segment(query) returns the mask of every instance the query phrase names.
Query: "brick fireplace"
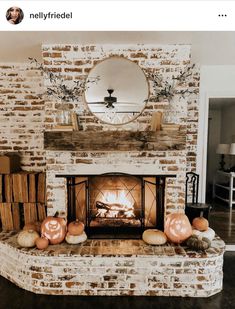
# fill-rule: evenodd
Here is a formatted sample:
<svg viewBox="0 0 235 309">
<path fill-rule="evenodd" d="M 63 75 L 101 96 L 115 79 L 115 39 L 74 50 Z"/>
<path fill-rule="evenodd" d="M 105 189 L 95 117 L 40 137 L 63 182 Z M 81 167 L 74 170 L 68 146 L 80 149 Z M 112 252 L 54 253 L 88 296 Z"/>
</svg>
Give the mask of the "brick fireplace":
<svg viewBox="0 0 235 309">
<path fill-rule="evenodd" d="M 1 67 L 10 88 L 3 95 L 2 104 L 12 107 L 11 113 L 3 111 L 5 122 L 0 124 L 3 129 L 0 134 L 3 138 L 4 150 L 16 150 L 21 153 L 24 170 L 46 170 L 47 208 L 47 215 L 54 215 L 57 211 L 70 220 L 76 217 L 84 221 L 90 229 L 98 212 L 104 214 L 95 223 L 107 218 L 111 203 L 120 206 L 120 200 L 114 202 L 109 199 L 95 199 L 96 191 L 89 198 L 92 203 L 86 203 L 83 209 L 96 216 L 84 216 L 84 211 L 74 203 L 74 191 L 69 189 L 70 184 L 86 182 L 90 191 L 100 185 L 101 175 L 108 173 L 114 175 L 131 175 L 132 179 L 138 179 L 136 186 L 140 188 L 139 194 L 132 192 L 134 199 L 125 204 L 126 211 L 116 209 L 112 214 L 112 220 L 116 223 L 115 216 L 119 214 L 122 223 L 134 218 L 141 228 L 148 227 L 150 223 L 159 228 L 163 228 L 165 215 L 174 212 L 184 212 L 185 196 L 185 171 L 194 171 L 196 167 L 196 149 L 198 126 L 198 112 L 199 70 L 196 68 L 187 83 L 179 85 L 179 89 L 191 89 L 190 95 L 183 97 L 175 94 L 170 103 L 152 101 L 153 86 L 150 82 L 150 99 L 141 115 L 130 123 L 122 126 L 114 126 L 101 123 L 87 108 L 82 96 L 75 102 L 69 102 L 69 109 L 78 113 L 80 132 L 53 132 L 61 102 L 40 100 L 38 94 L 44 91 L 43 84 L 48 85 L 49 81 L 44 79 L 35 67 L 16 65 Z M 51 246 L 44 251 L 33 249 L 22 249 L 17 245 L 15 232 L 1 233 L 0 240 L 1 274 L 21 287 L 36 293 L 60 295 L 123 295 L 182 296 L 205 297 L 215 294 L 222 289 L 224 243 L 218 237 L 213 241 L 211 247 L 205 252 L 197 253 L 182 246 L 176 246 L 168 243 L 164 246 L 149 246 L 140 239 L 89 239 L 81 245 L 73 246 L 66 244 Z M 74 81 L 87 76 L 95 64 L 113 55 L 124 57 L 137 63 L 145 73 L 158 72 L 170 80 L 190 63 L 190 46 L 186 45 L 66 45 L 53 45 L 42 45 L 43 62 L 48 71 L 61 73 L 65 80 Z M 163 122 L 178 124 L 180 128 L 177 132 L 167 131 L 149 132 L 152 114 L 157 111 L 163 112 Z M 144 198 L 146 192 L 141 187 L 144 180 L 153 183 L 151 189 L 156 190 L 156 194 L 153 198 L 154 211 L 148 221 L 143 213 L 147 203 Z M 37 130 L 28 129 L 20 124 L 25 118 L 37 122 Z M 13 130 L 7 126 L 12 112 L 19 127 Z M 127 137 L 135 141 L 126 148 L 125 143 Z M 130 188 L 122 177 L 118 184 L 125 183 L 125 188 Z M 81 199 L 85 200 L 86 191 L 80 191 Z M 101 140 L 106 141 L 105 147 L 100 147 Z M 130 203 L 138 205 L 130 209 Z M 112 191 L 113 182 L 108 189 Z M 107 143 L 111 135 L 112 142 Z M 24 142 L 20 142 L 24 136 Z"/>
</svg>

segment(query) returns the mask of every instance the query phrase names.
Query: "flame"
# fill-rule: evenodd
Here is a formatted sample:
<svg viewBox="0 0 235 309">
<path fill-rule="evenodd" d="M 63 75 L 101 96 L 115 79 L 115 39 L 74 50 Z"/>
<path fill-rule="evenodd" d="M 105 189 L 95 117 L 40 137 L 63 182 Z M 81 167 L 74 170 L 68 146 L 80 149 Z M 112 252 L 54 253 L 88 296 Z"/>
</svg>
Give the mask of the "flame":
<svg viewBox="0 0 235 309">
<path fill-rule="evenodd" d="M 131 218 L 135 217 L 134 210 L 134 202 L 127 198 L 127 197 L 124 190 L 120 190 L 122 191 L 110 192 L 106 192 L 103 197 L 102 202 L 107 203 L 105 204 L 111 205 L 111 210 L 99 209 L 98 208 L 97 217 L 118 218 L 121 217 L 127 218 Z M 114 206 L 118 204 L 118 209 Z"/>
<path fill-rule="evenodd" d="M 104 196 L 104 202 L 108 203 L 109 204 L 118 204 L 123 205 L 124 210 L 129 210 L 133 209 L 133 203 L 126 197 L 124 189 L 120 191 L 115 192 L 117 193 L 110 192 L 106 192 Z"/>
</svg>

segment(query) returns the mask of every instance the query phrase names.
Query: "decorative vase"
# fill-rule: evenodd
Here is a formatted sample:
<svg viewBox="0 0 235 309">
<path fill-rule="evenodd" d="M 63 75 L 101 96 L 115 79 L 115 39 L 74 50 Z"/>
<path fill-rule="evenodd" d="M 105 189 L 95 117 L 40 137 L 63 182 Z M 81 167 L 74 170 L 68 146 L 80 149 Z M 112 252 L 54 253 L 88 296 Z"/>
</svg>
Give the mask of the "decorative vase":
<svg viewBox="0 0 235 309">
<path fill-rule="evenodd" d="M 57 113 L 56 120 L 57 124 L 62 125 L 72 125 L 71 112 L 68 110 L 59 110 Z"/>
</svg>

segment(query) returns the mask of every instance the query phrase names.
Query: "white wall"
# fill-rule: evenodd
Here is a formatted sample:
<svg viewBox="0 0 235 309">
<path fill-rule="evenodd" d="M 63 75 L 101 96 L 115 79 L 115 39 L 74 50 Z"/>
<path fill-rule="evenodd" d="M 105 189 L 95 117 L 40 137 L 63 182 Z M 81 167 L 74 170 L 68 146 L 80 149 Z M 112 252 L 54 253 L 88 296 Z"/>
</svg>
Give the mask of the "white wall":
<svg viewBox="0 0 235 309">
<path fill-rule="evenodd" d="M 197 159 L 197 172 L 200 176 L 199 200 L 203 202 L 205 201 L 206 175 L 207 141 L 208 119 L 208 112 L 209 98 L 218 97 L 235 97 L 235 66 L 233 65 L 219 66 L 214 65 L 210 66 L 201 66 L 200 85 L 200 91 L 199 124 L 198 140 Z"/>
</svg>

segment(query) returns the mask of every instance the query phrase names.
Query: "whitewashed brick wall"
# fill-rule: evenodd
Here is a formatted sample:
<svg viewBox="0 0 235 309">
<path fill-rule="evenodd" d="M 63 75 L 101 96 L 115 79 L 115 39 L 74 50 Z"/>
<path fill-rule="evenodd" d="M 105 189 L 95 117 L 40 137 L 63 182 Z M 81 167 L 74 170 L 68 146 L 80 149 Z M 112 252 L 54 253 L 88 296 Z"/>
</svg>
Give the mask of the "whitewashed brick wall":
<svg viewBox="0 0 235 309">
<path fill-rule="evenodd" d="M 196 164 L 196 152 L 198 108 L 199 71 L 196 69 L 187 84 L 178 85 L 178 89 L 190 89 L 192 93 L 183 97 L 176 95 L 169 105 L 157 102 L 149 102 L 140 117 L 129 124 L 120 127 L 104 124 L 92 115 L 82 97 L 76 102 L 69 104 L 70 108 L 79 114 L 80 127 L 84 130 L 145 130 L 149 129 L 152 112 L 162 110 L 164 122 L 172 122 L 185 126 L 187 133 L 186 139 L 187 141 L 185 151 L 151 152 L 132 152 L 128 153 L 112 152 L 86 152 L 63 152 L 47 151 L 48 212 L 53 215 L 56 210 L 64 210 L 66 203 L 66 191 L 65 182 L 61 179 L 55 178 L 55 174 L 92 174 L 106 172 L 119 172 L 151 174 L 176 174 L 177 178 L 167 180 L 166 213 L 184 208 L 184 192 L 186 167 L 189 170 L 195 170 Z M 136 62 L 142 68 L 145 73 L 152 72 L 158 72 L 170 81 L 190 63 L 190 45 L 143 45 L 138 45 L 54 45 L 43 45 L 43 61 L 49 71 L 58 72 L 71 83 L 77 79 L 86 77 L 95 64 L 111 56 L 120 56 Z M 61 102 L 46 102 L 46 118 L 45 125 L 47 130 L 51 129 L 56 122 L 56 114 Z M 150 82 L 150 98 L 153 93 Z M 63 186 L 65 193 L 60 193 Z"/>
<path fill-rule="evenodd" d="M 57 208 L 65 209 L 66 195 L 64 183 L 61 179 L 55 179 L 55 174 L 62 173 L 91 173 L 110 171 L 118 171 L 133 172 L 134 170 L 145 173 L 175 173 L 178 177 L 167 181 L 166 211 L 170 212 L 179 208 L 183 210 L 184 204 L 184 183 L 186 170 L 195 170 L 196 164 L 196 148 L 198 125 L 198 103 L 199 73 L 197 69 L 188 82 L 178 87 L 185 89 L 190 89 L 194 92 L 184 98 L 175 96 L 169 105 L 150 101 L 140 117 L 131 123 L 118 128 L 125 130 L 144 130 L 149 128 L 151 117 L 153 111 L 163 111 L 164 122 L 174 122 L 186 127 L 187 131 L 185 151 L 116 153 L 98 152 L 43 152 L 43 131 L 51 129 L 55 123 L 56 113 L 61 103 L 54 100 L 44 102 L 38 95 L 43 92 L 43 83 L 47 85 L 49 80 L 42 80 L 40 71 L 28 64 L 1 64 L 0 71 L 0 153 L 17 152 L 22 156 L 22 169 L 41 171 L 47 169 L 48 208 L 53 214 Z M 60 73 L 70 82 L 79 78 L 85 78 L 93 66 L 100 61 L 111 56 L 122 56 L 136 62 L 146 73 L 154 71 L 161 73 L 170 80 L 190 63 L 190 45 L 144 45 L 137 45 L 44 45 L 42 49 L 44 66 L 51 71 Z M 75 102 L 70 104 L 70 109 L 78 112 L 80 124 L 83 130 L 116 130 L 117 128 L 100 122 L 90 113 L 82 97 Z"/>
<path fill-rule="evenodd" d="M 42 171 L 45 167 L 45 154 L 43 150 L 44 111 L 44 101 L 37 95 L 43 92 L 42 79 L 41 72 L 31 66 L 26 64 L 19 63 L 17 64 L 0 64 L 0 154 L 4 154 L 10 152 L 20 153 L 22 169 L 27 170 Z"/>
</svg>

